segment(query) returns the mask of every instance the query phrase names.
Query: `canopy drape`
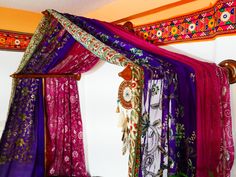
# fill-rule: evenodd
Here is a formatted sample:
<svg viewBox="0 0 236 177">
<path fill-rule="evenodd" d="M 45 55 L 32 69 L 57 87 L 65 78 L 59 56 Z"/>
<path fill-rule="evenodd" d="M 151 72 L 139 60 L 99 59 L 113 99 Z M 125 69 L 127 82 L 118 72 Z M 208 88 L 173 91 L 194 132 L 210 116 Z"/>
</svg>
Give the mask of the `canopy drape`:
<svg viewBox="0 0 236 177">
<path fill-rule="evenodd" d="M 71 31 L 61 26 L 62 22 L 59 20 L 63 20 L 66 22 L 70 23 L 68 20 L 55 11 L 49 11 L 52 15 L 47 14 L 39 26 L 33 39 L 34 41 L 30 43 L 20 65 L 17 73 L 22 74 L 35 73 L 33 74 L 44 73 L 48 73 L 59 63 L 63 60 L 72 47 L 76 40 L 86 48 L 89 52 L 89 57 L 82 53 L 85 57 L 81 60 L 81 56 L 77 56 L 81 63 L 78 64 L 76 69 L 68 66 L 67 72 L 72 72 L 72 74 L 77 74 L 77 72 L 84 72 L 92 67 L 96 63 L 97 59 L 93 60 L 94 56 L 95 55 L 101 59 L 109 62 L 113 64 L 119 65 L 124 67 L 128 65 L 132 66 L 132 82 L 137 86 L 132 90 L 135 96 L 134 96 L 132 101 L 134 105 L 131 118 L 133 122 L 131 124 L 139 124 L 138 119 L 140 112 L 140 101 L 142 82 L 141 84 L 142 73 L 142 69 L 131 62 L 122 55 L 115 51 L 98 40 L 75 25 L 71 24 L 75 31 Z M 36 117 L 33 115 L 28 115 L 29 121 L 33 121 L 30 125 L 36 129 L 26 132 L 30 134 L 30 136 L 22 138 L 20 136 L 21 130 L 16 128 L 16 133 L 9 134 L 10 128 L 6 125 L 1 141 L 1 146 L 0 155 L 1 163 L 0 168 L 7 173 L 1 173 L 0 176 L 33 176 L 34 174 L 33 168 L 37 158 L 37 148 L 44 149 L 44 146 L 37 147 L 36 142 L 37 136 L 36 132 L 41 125 L 36 124 Z M 17 107 L 20 105 L 24 105 L 26 110 L 30 110 L 33 114 L 39 112 L 34 109 L 38 99 L 36 95 L 39 88 L 39 83 L 42 79 L 15 79 L 13 89 L 13 98 L 11 102 L 11 107 Z M 134 167 L 136 165 L 135 158 L 139 159 L 136 155 L 138 151 L 137 145 L 138 126 L 134 126 L 133 131 L 130 131 L 130 153 L 131 154 L 129 163 L 130 167 L 130 175 L 135 174 Z M 75 96 L 75 100 L 64 99 L 73 107 L 78 106 L 78 94 L 76 90 L 75 81 L 70 81 L 70 85 L 74 88 L 69 92 L 64 93 L 65 97 L 67 97 L 74 92 Z M 15 114 L 19 115 L 24 114 L 25 109 L 15 110 L 12 120 L 10 117 L 13 111 L 10 109 L 7 124 L 14 128 L 15 121 L 22 118 L 15 115 Z M 19 92 L 23 92 L 25 89 L 25 101 L 20 97 L 20 101 L 15 100 L 15 95 L 18 93 L 16 88 L 19 88 Z M 65 175 L 64 172 L 70 176 L 73 170 L 68 173 L 67 168 L 61 170 L 57 167 L 58 171 L 57 175 Z M 84 171 L 85 163 L 79 158 L 80 162 L 81 174 L 74 174 L 77 176 L 86 174 Z M 16 170 L 9 164 L 13 162 L 22 170 Z M 19 80 L 24 80 L 28 85 L 21 86 Z M 81 154 L 78 157 L 83 157 L 83 146 L 79 146 Z M 18 160 L 18 153 L 27 155 Z M 35 88 L 30 93 L 28 91 L 26 86 Z M 60 19 L 53 18 L 52 14 L 57 15 L 62 18 Z M 17 151 L 18 146 L 15 147 L 16 142 L 18 143 L 21 151 Z M 7 150 L 10 143 L 12 146 L 12 151 Z M 39 162 L 39 166 L 44 167 L 44 162 Z M 77 137 L 82 144 L 81 135 Z M 42 172 L 35 174 L 37 176 L 42 176 Z M 61 66 L 62 72 L 66 72 L 62 65 Z M 47 86 L 49 83 L 50 79 L 47 79 Z M 25 104 L 28 102 L 34 102 L 31 104 Z M 75 163 L 70 160 L 70 164 L 74 164 Z M 85 61 L 87 56 L 89 62 Z M 65 85 L 65 81 L 60 84 Z M 25 122 L 26 126 L 30 122 Z M 45 135 L 42 131 L 40 135 Z M 27 169 L 28 173 L 23 173 Z M 59 67 L 54 69 L 58 71 Z M 71 32 L 76 32 L 76 35 L 72 33 Z M 81 52 L 85 51 L 80 48 Z M 64 111 L 59 114 L 63 115 Z M 74 60 L 71 60 L 73 65 Z M 60 91 L 60 86 L 57 90 Z M 70 103 L 75 101 L 75 104 Z M 49 109 L 47 112 L 50 115 Z M 33 83 L 28 82 L 32 80 Z M 30 167 L 26 166 L 27 163 Z M 45 89 L 49 92 L 50 90 Z M 13 122 L 14 117 L 16 117 Z"/>
<path fill-rule="evenodd" d="M 110 63 L 130 69 L 131 77 L 124 77 L 123 85 L 129 84 L 119 95 L 118 104 L 121 114 L 127 113 L 123 121 L 123 131 L 124 151 L 129 151 L 128 177 L 163 176 L 196 176 L 207 177 L 211 175 L 222 177 L 228 177 L 233 163 L 234 154 L 231 125 L 231 120 L 229 98 L 229 84 L 227 80 L 227 71 L 214 64 L 200 61 L 164 50 L 150 44 L 114 25 L 96 20 L 65 14 L 61 14 L 53 10 L 47 10 L 32 39 L 24 55 L 16 74 L 81 74 L 88 71 L 94 67 L 100 59 Z M 22 78 L 14 79 L 8 119 L 0 143 L 0 177 L 69 176 L 85 177 L 90 176 L 86 167 L 84 156 L 83 137 L 83 129 L 80 110 L 79 95 L 75 78 L 66 76 L 62 78 Z M 131 103 L 128 108 L 124 104 L 128 99 Z"/>
</svg>

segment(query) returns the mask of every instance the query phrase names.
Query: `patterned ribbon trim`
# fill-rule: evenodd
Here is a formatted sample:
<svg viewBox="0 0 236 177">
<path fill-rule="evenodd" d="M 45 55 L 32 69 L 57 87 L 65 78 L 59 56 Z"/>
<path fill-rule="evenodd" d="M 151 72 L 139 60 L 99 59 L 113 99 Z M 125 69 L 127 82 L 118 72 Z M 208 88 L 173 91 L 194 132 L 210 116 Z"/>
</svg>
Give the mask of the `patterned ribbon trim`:
<svg viewBox="0 0 236 177">
<path fill-rule="evenodd" d="M 236 32 L 236 1 L 232 0 L 219 0 L 214 7 L 194 13 L 189 15 L 183 16 L 149 24 L 138 26 L 134 28 L 136 34 L 141 37 L 150 42 L 157 45 L 173 43 L 178 42 L 183 42 L 202 39 L 213 38 L 218 35 L 231 34 Z"/>
<path fill-rule="evenodd" d="M 23 51 L 26 49 L 31 39 L 32 35 L 33 34 L 27 34 L 16 32 L 6 31 L 0 30 L 0 49 L 8 50 L 12 50 Z"/>
</svg>

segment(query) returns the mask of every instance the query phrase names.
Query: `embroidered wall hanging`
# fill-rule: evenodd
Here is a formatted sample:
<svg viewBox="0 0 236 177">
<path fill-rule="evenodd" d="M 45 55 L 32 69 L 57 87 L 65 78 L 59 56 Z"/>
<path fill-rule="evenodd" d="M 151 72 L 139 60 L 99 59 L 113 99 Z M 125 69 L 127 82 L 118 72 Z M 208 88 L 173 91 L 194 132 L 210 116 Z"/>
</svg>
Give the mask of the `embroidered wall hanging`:
<svg viewBox="0 0 236 177">
<path fill-rule="evenodd" d="M 31 39 L 32 35 L 32 34 L 23 33 L 7 31 L 0 30 L 0 49 L 9 50 L 13 50 L 24 51 L 28 45 Z"/>
<path fill-rule="evenodd" d="M 217 35 L 228 34 L 236 32 L 236 14 L 235 10 L 236 6 L 236 1 L 232 0 L 219 0 L 213 7 L 206 10 L 201 11 L 191 14 L 183 16 L 149 24 L 138 26 L 134 28 L 136 34 L 141 37 L 150 42 L 157 45 L 164 44 L 179 42 L 184 42 L 194 40 L 204 39 L 209 38 L 213 38 Z"/>
</svg>

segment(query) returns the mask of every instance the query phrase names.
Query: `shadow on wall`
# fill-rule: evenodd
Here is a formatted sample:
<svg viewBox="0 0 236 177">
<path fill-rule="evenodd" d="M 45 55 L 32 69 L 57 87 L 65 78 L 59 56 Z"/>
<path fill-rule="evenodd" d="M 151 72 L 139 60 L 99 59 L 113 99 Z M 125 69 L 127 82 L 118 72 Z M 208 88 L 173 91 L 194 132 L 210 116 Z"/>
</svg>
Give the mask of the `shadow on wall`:
<svg viewBox="0 0 236 177">
<path fill-rule="evenodd" d="M 1 136 L 2 135 L 5 123 L 5 121 L 0 121 L 0 138 Z"/>
</svg>

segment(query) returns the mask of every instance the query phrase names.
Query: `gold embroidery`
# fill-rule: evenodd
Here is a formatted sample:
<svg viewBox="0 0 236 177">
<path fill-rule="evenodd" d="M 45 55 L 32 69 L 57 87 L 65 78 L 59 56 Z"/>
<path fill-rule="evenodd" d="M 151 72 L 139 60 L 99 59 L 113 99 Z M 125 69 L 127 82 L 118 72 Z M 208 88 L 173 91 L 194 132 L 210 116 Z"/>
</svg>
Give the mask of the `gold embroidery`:
<svg viewBox="0 0 236 177">
<path fill-rule="evenodd" d="M 21 146 L 22 147 L 25 143 L 23 139 L 21 138 L 16 141 L 16 146 Z"/>
</svg>

